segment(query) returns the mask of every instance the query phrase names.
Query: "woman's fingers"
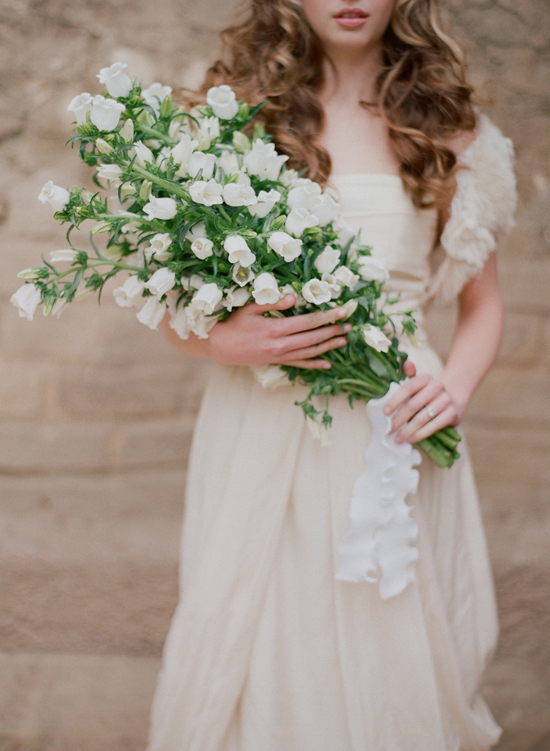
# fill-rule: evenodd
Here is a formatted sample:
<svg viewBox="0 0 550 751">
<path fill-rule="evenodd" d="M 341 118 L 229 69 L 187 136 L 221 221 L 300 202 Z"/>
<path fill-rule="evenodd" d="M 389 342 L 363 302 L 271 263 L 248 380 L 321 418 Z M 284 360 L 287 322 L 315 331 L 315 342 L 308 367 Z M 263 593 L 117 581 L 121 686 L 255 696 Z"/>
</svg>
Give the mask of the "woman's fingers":
<svg viewBox="0 0 550 751">
<path fill-rule="evenodd" d="M 278 341 L 284 348 L 283 352 L 290 352 L 311 347 L 334 337 L 342 337 L 342 334 L 346 334 L 351 331 L 352 325 L 347 323 L 341 325 L 335 324 L 313 329 L 303 333 L 299 333 L 280 338 Z"/>
<path fill-rule="evenodd" d="M 434 419 L 430 420 L 412 434 L 408 439 L 411 443 L 416 443 L 431 435 L 437 431 L 449 425 L 456 425 L 457 411 L 452 403 L 441 411 Z"/>
<path fill-rule="evenodd" d="M 444 390 L 438 397 L 426 403 L 407 423 L 402 425 L 398 431 L 396 438 L 399 443 L 405 440 L 411 440 L 412 435 L 429 423 L 433 422 L 435 417 L 430 417 L 428 410 L 432 410 L 436 417 L 444 412 L 449 406 L 453 406 L 452 400 Z"/>
<path fill-rule="evenodd" d="M 328 361 L 321 359 L 317 359 L 313 359 L 297 360 L 293 360 L 285 363 L 285 365 L 293 367 L 308 369 L 330 369 L 330 364 Z"/>
<path fill-rule="evenodd" d="M 279 361 L 283 364 L 289 364 L 290 361 L 305 360 L 316 357 L 330 350 L 342 347 L 347 345 L 347 339 L 344 337 L 334 337 L 329 340 L 321 342 L 313 346 L 298 350 L 294 350 L 289 353 Z"/>
<path fill-rule="evenodd" d="M 400 406 L 394 416 L 392 424 L 392 432 L 397 430 L 411 419 L 415 415 L 424 407 L 438 397 L 444 390 L 443 384 L 434 379 L 430 379 L 427 384 Z"/>
<path fill-rule="evenodd" d="M 299 315 L 277 320 L 276 323 L 276 335 L 281 336 L 285 336 L 317 328 L 343 319 L 347 317 L 349 313 L 345 308 L 337 308 L 328 310 Z"/>
<path fill-rule="evenodd" d="M 401 386 L 388 402 L 384 408 L 383 412 L 387 415 L 392 413 L 418 391 L 426 386 L 432 379 L 430 375 L 426 374 L 420 374 L 422 375 L 412 377 Z"/>
<path fill-rule="evenodd" d="M 295 296 L 291 295 L 286 295 L 275 303 L 270 304 L 260 305 L 254 302 L 249 303 L 241 308 L 240 309 L 243 314 L 254 315 L 262 315 L 266 312 L 277 310 L 285 310 L 293 306 L 296 300 Z"/>
</svg>

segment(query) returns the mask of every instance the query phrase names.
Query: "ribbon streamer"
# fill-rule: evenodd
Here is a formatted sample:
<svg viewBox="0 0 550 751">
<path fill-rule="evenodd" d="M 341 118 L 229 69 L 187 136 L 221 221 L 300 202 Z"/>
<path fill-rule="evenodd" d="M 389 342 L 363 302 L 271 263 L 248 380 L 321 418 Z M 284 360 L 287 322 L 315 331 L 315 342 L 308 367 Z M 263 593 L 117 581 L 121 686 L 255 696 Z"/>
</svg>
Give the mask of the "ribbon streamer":
<svg viewBox="0 0 550 751">
<path fill-rule="evenodd" d="M 421 464 L 421 454 L 408 442 L 396 444 L 393 436 L 389 436 L 392 419 L 382 413 L 383 408 L 401 384 L 392 383 L 386 395 L 380 399 L 372 400 L 366 405 L 373 431 L 373 437 L 365 453 L 366 469 L 355 483 L 350 506 L 351 529 L 339 546 L 339 566 L 336 576 L 337 580 L 348 582 L 378 582 L 380 595 L 384 600 L 399 594 L 406 588 L 407 584 L 416 580 L 414 573 L 409 570 L 409 564 L 418 559 L 418 549 L 413 545 L 419 529 L 416 522 L 410 515 L 413 508 L 404 501 L 409 493 L 416 493 L 420 472 L 412 467 Z"/>
</svg>

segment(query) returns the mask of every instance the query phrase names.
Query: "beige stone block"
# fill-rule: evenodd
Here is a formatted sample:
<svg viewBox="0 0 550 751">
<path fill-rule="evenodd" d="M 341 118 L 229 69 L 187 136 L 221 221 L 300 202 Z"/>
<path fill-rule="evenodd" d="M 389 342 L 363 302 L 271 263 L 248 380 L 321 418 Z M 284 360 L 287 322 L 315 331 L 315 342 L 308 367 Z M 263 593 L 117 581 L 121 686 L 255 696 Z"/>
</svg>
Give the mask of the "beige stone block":
<svg viewBox="0 0 550 751">
<path fill-rule="evenodd" d="M 0 419 L 31 419 L 36 418 L 45 410 L 47 392 L 54 372 L 53 368 L 44 365 L 13 362 L 0 362 Z"/>
<path fill-rule="evenodd" d="M 136 365 L 112 367 L 106 364 L 82 369 L 70 368 L 64 370 L 61 377 L 59 393 L 59 405 L 63 412 L 72 418 L 103 419 L 148 418 L 174 415 L 182 411 L 193 412 L 197 410 L 203 383 L 198 379 L 190 361 L 182 358 L 180 363 L 174 365 L 158 364 L 147 359 L 147 364 L 139 364 L 141 358 L 136 358 Z"/>
<path fill-rule="evenodd" d="M 0 612 L 0 644 L 3 651 L 64 652 L 86 654 L 110 654 L 144 656 L 159 656 L 178 599 L 177 561 L 161 562 L 145 558 L 104 561 L 94 558 L 78 564 L 73 561 L 57 562 L 20 558 L 3 558 L 0 576 L 2 595 L 2 608 Z"/>
<path fill-rule="evenodd" d="M 145 468 L 156 466 L 166 466 L 184 468 L 187 463 L 194 425 L 194 419 L 184 418 L 179 420 L 142 422 L 129 424 L 119 430 L 119 436 L 120 446 L 117 466 L 132 468 L 136 467 Z"/>
<path fill-rule="evenodd" d="M 532 366 L 541 361 L 543 353 L 542 338 L 542 331 L 545 318 L 540 315 L 516 313 L 511 311 L 505 315 L 503 336 L 498 358 L 498 364 Z"/>
<path fill-rule="evenodd" d="M 49 424 L 5 422 L 0 433 L 0 472 L 66 472 L 107 470 L 111 467 L 113 460 L 113 453 L 111 448 L 112 426 L 108 424 L 75 423 L 71 424 Z"/>
<path fill-rule="evenodd" d="M 107 519 L 116 518 L 130 518 L 150 515 L 178 520 L 183 510 L 186 474 L 184 469 L 141 470 L 134 467 L 131 472 L 102 474 L 52 475 L 37 474 L 29 475 L 0 475 L 0 514 L 11 513 L 25 514 L 31 512 L 50 509 L 61 516 L 70 515 Z"/>
<path fill-rule="evenodd" d="M 543 312 L 548 313 L 550 309 L 550 296 L 547 292 L 550 288 L 550 261 L 545 260 L 531 261 L 506 259 L 501 261 L 499 265 L 499 275 L 504 298 L 508 308 L 512 310 L 527 312 Z"/>
<path fill-rule="evenodd" d="M 159 668 L 159 660 L 155 658 L 52 654 L 4 654 L 0 655 L 2 685 L 0 696 L 0 722 L 2 729 L 2 741 L 8 748 L 38 751 L 46 748 L 64 751 L 140 751 L 144 748 L 147 736 L 150 706 Z"/>
<path fill-rule="evenodd" d="M 519 481 L 532 484 L 543 482 L 550 482 L 550 435 L 547 429 L 541 428 L 493 426 L 484 423 L 469 421 L 467 431 L 468 441 L 476 472 L 496 480 Z"/>
<path fill-rule="evenodd" d="M 468 407 L 468 419 L 498 421 L 499 425 L 504 420 L 515 420 L 525 423 L 544 424 L 550 421 L 550 376 L 547 370 L 540 367 L 536 369 L 516 369 L 501 367 L 493 367 L 475 393 Z"/>
</svg>

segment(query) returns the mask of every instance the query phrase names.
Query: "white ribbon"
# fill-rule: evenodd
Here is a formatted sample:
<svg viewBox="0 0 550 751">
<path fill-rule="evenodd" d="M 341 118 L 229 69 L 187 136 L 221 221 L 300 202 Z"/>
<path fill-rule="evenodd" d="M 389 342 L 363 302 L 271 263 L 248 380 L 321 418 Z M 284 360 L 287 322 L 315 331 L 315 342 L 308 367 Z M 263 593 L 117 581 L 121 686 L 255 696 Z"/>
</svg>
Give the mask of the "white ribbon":
<svg viewBox="0 0 550 751">
<path fill-rule="evenodd" d="M 383 408 L 401 384 L 393 383 L 385 397 L 370 401 L 366 406 L 373 431 L 373 437 L 365 453 L 366 469 L 354 485 L 350 509 L 351 529 L 339 546 L 339 566 L 336 576 L 339 581 L 354 582 L 366 581 L 379 583 L 379 592 L 383 600 L 400 594 L 410 582 L 415 581 L 415 574 L 408 569 L 409 564 L 418 559 L 418 550 L 413 544 L 418 532 L 417 522 L 409 516 L 413 508 L 405 502 L 406 495 L 417 491 L 419 472 L 412 467 L 420 464 L 422 455 L 408 442 L 396 444 L 393 436 L 389 436 L 392 419 L 383 414 Z"/>
</svg>

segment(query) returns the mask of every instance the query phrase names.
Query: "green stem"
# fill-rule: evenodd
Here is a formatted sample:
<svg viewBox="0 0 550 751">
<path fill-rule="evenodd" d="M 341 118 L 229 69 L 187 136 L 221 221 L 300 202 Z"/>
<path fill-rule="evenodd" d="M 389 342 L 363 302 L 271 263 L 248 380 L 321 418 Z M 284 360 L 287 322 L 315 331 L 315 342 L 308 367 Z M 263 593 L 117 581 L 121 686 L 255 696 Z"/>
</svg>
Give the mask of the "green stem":
<svg viewBox="0 0 550 751">
<path fill-rule="evenodd" d="M 148 179 L 153 183 L 154 183 L 165 190 L 174 194 L 187 201 L 188 196 L 186 192 L 177 184 L 159 177 L 134 163 L 132 167 L 132 171 L 139 175 Z"/>
<path fill-rule="evenodd" d="M 87 264 L 86 267 L 73 267 L 62 273 L 56 275 L 57 280 L 61 279 L 81 269 L 85 271 L 85 268 L 94 268 L 99 266 L 110 265 L 119 269 L 120 270 L 126 270 L 138 272 L 142 269 L 138 267 L 111 261 L 105 258 L 104 260 L 94 261 Z"/>
<path fill-rule="evenodd" d="M 143 132 L 153 137 L 158 140 L 161 140 L 165 143 L 171 146 L 175 146 L 176 142 L 174 141 L 168 136 L 150 127 L 137 122 L 136 124 L 139 129 Z"/>
</svg>

